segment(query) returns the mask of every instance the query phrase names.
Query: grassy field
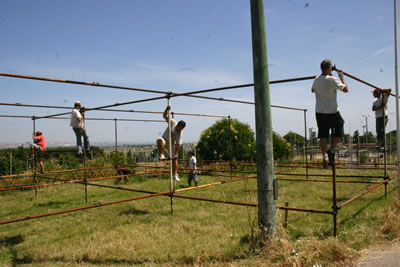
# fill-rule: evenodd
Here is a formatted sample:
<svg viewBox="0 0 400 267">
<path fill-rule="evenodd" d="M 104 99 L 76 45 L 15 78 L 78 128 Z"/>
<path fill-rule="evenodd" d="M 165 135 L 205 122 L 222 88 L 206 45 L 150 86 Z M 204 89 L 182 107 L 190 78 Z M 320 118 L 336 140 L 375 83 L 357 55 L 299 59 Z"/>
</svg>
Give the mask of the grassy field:
<svg viewBox="0 0 400 267">
<path fill-rule="evenodd" d="M 43 266 L 103 265 L 223 265 L 233 264 L 239 266 L 281 264 L 349 264 L 358 259 L 360 250 L 378 242 L 384 242 L 400 237 L 399 212 L 394 205 L 397 194 L 395 181 L 388 185 L 389 196 L 385 201 L 383 186 L 338 211 L 338 238 L 332 238 L 332 215 L 289 211 L 288 229 L 283 229 L 284 211 L 277 211 L 278 240 L 263 248 L 256 248 L 250 234 L 257 230 L 257 208 L 174 198 L 174 212 L 172 215 L 170 197 L 159 196 L 118 204 L 9 224 L 0 225 L 0 264 L 6 265 L 29 264 Z M 88 203 L 85 203 L 83 184 L 70 184 L 40 188 L 36 198 L 34 189 L 0 192 L 0 221 L 135 197 L 146 195 L 141 193 L 96 187 L 88 187 Z M 332 202 L 332 183 L 279 181 L 279 199 L 276 204 L 284 206 L 287 201 L 291 207 L 331 210 Z M 248 180 L 182 192 L 181 195 L 230 201 L 257 203 L 256 179 Z M 137 177 L 131 176 L 131 183 L 123 187 L 159 192 L 169 191 L 169 179 Z M 368 184 L 343 184 L 337 186 L 338 204 L 372 186 Z M 337 174 L 366 175 L 382 176 L 382 171 L 338 170 Z M 199 186 L 222 180 L 209 176 L 199 176 Z M 183 174 L 182 181 L 177 184 L 178 189 L 187 186 Z M 330 170 L 311 170 L 310 173 L 331 173 Z M 113 181 L 108 180 L 100 183 L 113 186 Z M 299 173 L 305 170 L 295 170 Z"/>
</svg>

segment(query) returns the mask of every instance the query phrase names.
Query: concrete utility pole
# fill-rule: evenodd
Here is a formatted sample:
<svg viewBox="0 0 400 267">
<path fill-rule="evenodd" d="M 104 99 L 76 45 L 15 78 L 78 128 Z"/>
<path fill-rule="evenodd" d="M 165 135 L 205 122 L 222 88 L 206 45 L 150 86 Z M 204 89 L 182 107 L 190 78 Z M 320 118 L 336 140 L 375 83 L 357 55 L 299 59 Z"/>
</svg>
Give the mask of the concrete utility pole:
<svg viewBox="0 0 400 267">
<path fill-rule="evenodd" d="M 397 178 L 398 200 L 399 205 L 400 203 L 400 130 L 399 132 L 400 124 L 400 118 L 399 111 L 400 113 L 399 100 L 398 79 L 398 66 L 397 35 L 397 0 L 394 0 L 394 36 L 395 58 L 395 80 L 396 102 L 396 132 L 397 142 L 396 146 L 397 154 L 397 166 L 398 174 Z"/>
<path fill-rule="evenodd" d="M 274 185 L 275 184 L 274 171 L 271 113 L 269 87 L 269 82 L 266 43 L 264 9 L 263 0 L 250 0 L 251 10 L 252 38 L 253 58 L 254 80 L 255 113 L 256 125 L 257 176 L 258 186 L 258 213 L 259 235 L 260 241 L 266 241 L 268 237 L 276 238 L 276 206 L 274 194 Z"/>
<path fill-rule="evenodd" d="M 365 121 L 366 133 L 366 143 L 368 143 L 368 135 L 369 137 L 368 132 L 368 117 L 372 115 L 369 114 L 363 114 L 362 117 L 365 117 Z"/>
</svg>

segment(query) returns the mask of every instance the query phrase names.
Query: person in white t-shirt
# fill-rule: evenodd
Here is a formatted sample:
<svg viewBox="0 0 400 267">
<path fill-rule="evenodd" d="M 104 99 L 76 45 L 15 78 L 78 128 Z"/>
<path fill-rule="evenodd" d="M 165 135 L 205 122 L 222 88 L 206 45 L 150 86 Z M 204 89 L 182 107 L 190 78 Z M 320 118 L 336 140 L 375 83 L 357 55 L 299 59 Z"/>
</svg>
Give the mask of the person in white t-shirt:
<svg viewBox="0 0 400 267">
<path fill-rule="evenodd" d="M 333 66 L 331 61 L 325 58 L 320 65 L 322 73 L 316 77 L 313 83 L 311 91 L 315 93 L 316 101 L 315 111 L 318 128 L 318 138 L 320 138 L 320 145 L 323 158 L 323 164 L 324 168 L 327 168 L 329 160 L 329 165 L 333 165 L 334 161 L 335 151 L 336 146 L 340 140 L 340 138 L 344 136 L 344 121 L 338 109 L 337 98 L 337 90 L 348 93 L 348 87 L 344 79 L 342 71 L 335 68 L 338 74 L 339 79 L 333 76 L 332 75 Z M 330 129 L 332 134 L 331 142 L 331 146 L 329 150 L 327 148 L 328 144 L 328 140 Z"/>
<path fill-rule="evenodd" d="M 72 110 L 71 117 L 70 125 L 73 129 L 74 132 L 76 136 L 77 147 L 78 149 L 78 154 L 82 154 L 83 153 L 82 142 L 82 136 L 84 140 L 84 146 L 86 151 L 89 151 L 90 149 L 89 137 L 86 131 L 85 124 L 84 116 L 85 114 L 85 110 L 81 105 L 80 101 L 76 101 L 74 104 L 74 109 Z"/>
<path fill-rule="evenodd" d="M 387 124 L 388 120 L 387 102 L 391 92 L 391 89 L 384 89 L 380 90 L 378 89 L 374 89 L 376 90 L 372 91 L 373 95 L 376 99 L 373 103 L 372 110 L 375 111 L 376 124 L 377 142 L 378 148 L 377 146 L 378 151 L 383 152 L 384 152 L 385 147 L 384 146 L 385 128 Z"/>
<path fill-rule="evenodd" d="M 189 186 L 191 186 L 191 182 L 194 181 L 196 186 L 198 185 L 197 174 L 197 161 L 193 151 L 190 151 L 189 154 L 190 158 L 189 159 L 189 167 L 188 182 Z"/>
<path fill-rule="evenodd" d="M 182 120 L 177 123 L 174 119 L 171 118 L 171 139 L 172 151 L 173 152 L 169 151 L 170 158 L 172 158 L 173 180 L 180 181 L 179 177 L 177 173 L 178 167 L 178 158 L 180 147 L 182 143 L 182 130 L 186 127 L 186 123 Z M 157 139 L 158 150 L 160 155 L 160 160 L 164 160 L 166 159 L 164 154 L 165 150 L 169 150 L 169 136 L 168 127 L 167 127 L 162 136 Z M 163 117 L 168 124 L 168 111 L 171 109 L 169 105 L 164 112 Z"/>
</svg>

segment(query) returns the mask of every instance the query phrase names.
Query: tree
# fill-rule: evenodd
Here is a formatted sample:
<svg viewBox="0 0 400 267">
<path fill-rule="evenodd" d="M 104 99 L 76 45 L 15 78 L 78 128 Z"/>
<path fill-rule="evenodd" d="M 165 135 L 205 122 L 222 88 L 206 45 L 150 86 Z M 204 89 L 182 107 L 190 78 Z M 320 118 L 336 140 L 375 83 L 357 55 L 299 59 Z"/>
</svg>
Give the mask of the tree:
<svg viewBox="0 0 400 267">
<path fill-rule="evenodd" d="M 291 144 L 287 142 L 285 138 L 283 138 L 278 134 L 274 132 L 273 133 L 273 143 L 274 159 L 276 159 L 280 160 L 287 159 L 291 157 L 293 152 Z"/>
<path fill-rule="evenodd" d="M 285 135 L 284 134 L 283 138 L 292 145 L 292 147 L 296 147 L 301 148 L 304 146 L 304 137 L 294 132 L 290 131 Z"/>
<path fill-rule="evenodd" d="M 256 150 L 255 137 L 254 133 L 248 124 L 242 123 L 235 119 L 231 120 L 231 131 L 229 131 L 229 119 L 223 119 L 218 121 L 212 126 L 203 131 L 200 137 L 200 139 L 196 147 L 197 154 L 201 159 L 210 160 L 230 160 L 230 139 L 232 143 L 232 159 L 239 160 L 255 160 Z M 292 146 L 283 138 L 273 131 L 273 141 L 274 159 L 286 159 L 292 156 Z"/>
<path fill-rule="evenodd" d="M 232 152 L 232 159 L 241 160 L 255 160 L 255 140 L 254 133 L 248 124 L 242 123 L 235 119 L 230 119 L 230 130 L 229 127 L 229 119 L 223 119 L 218 121 L 213 125 L 202 132 L 196 148 L 197 153 L 200 158 L 208 160 L 229 160 Z"/>
</svg>

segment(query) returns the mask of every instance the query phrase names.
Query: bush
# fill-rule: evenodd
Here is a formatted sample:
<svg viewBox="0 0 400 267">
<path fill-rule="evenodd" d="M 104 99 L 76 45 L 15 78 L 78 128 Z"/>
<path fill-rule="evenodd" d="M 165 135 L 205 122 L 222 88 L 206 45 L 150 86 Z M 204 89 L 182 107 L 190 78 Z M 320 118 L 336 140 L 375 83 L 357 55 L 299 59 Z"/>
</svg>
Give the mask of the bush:
<svg viewBox="0 0 400 267">
<path fill-rule="evenodd" d="M 249 125 L 242 123 L 237 120 L 222 119 L 218 121 L 213 125 L 202 132 L 200 139 L 196 147 L 197 154 L 200 158 L 210 160 L 229 160 L 230 158 L 238 160 L 255 160 L 255 139 L 254 134 Z M 229 127 L 229 122 L 230 124 L 230 130 Z"/>
</svg>

